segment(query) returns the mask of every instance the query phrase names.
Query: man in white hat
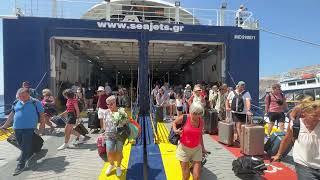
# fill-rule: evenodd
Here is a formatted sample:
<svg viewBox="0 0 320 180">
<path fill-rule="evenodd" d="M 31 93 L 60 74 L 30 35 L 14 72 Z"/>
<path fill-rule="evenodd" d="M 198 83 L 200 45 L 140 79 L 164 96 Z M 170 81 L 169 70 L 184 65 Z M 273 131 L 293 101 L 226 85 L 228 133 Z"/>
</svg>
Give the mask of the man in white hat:
<svg viewBox="0 0 320 180">
<path fill-rule="evenodd" d="M 106 112 L 108 108 L 107 105 L 106 100 L 108 97 L 108 95 L 107 95 L 104 87 L 103 86 L 99 86 L 97 92 L 99 97 L 98 100 L 97 104 L 98 112 L 98 118 L 100 121 L 100 132 L 98 133 L 103 133 L 104 131 L 104 127 L 103 129 L 104 125 L 103 120 L 104 115 Z"/>
</svg>

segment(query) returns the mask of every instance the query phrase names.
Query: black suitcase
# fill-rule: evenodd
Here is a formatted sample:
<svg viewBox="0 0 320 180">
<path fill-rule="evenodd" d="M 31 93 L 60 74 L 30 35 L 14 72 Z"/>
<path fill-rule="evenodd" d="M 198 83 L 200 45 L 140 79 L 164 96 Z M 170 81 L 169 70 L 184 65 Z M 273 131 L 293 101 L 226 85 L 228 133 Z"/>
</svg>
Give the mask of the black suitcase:
<svg viewBox="0 0 320 180">
<path fill-rule="evenodd" d="M 206 114 L 204 120 L 205 121 L 204 128 L 205 132 L 209 134 L 217 134 L 218 130 L 218 115 L 217 111 L 213 110 L 209 110 Z"/>
<path fill-rule="evenodd" d="M 32 148 L 33 148 L 32 152 L 34 153 L 36 153 L 40 152 L 43 145 L 44 140 L 37 134 L 35 132 L 33 135 Z M 17 141 L 15 134 L 11 134 L 8 138 L 7 141 L 11 144 L 18 148 L 19 150 L 20 148 L 20 147 Z"/>
<path fill-rule="evenodd" d="M 155 111 L 156 115 L 155 118 L 157 122 L 162 122 L 163 120 L 163 107 L 159 106 L 155 106 L 156 113 Z"/>
<path fill-rule="evenodd" d="M 73 129 L 82 135 L 84 136 L 88 134 L 89 134 L 88 130 L 86 129 L 82 123 L 79 124 Z"/>
<path fill-rule="evenodd" d="M 99 129 L 100 127 L 100 120 L 98 118 L 98 113 L 95 111 L 91 111 L 93 112 L 88 112 L 88 128 L 91 129 Z"/>
</svg>

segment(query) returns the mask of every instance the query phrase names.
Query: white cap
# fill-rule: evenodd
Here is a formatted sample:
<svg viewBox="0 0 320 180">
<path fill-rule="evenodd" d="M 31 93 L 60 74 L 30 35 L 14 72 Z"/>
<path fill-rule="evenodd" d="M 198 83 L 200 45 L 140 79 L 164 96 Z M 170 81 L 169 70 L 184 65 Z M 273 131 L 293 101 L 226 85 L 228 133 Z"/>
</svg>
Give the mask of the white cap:
<svg viewBox="0 0 320 180">
<path fill-rule="evenodd" d="M 104 91 L 105 90 L 103 86 L 99 86 L 98 89 L 98 91 Z"/>
</svg>

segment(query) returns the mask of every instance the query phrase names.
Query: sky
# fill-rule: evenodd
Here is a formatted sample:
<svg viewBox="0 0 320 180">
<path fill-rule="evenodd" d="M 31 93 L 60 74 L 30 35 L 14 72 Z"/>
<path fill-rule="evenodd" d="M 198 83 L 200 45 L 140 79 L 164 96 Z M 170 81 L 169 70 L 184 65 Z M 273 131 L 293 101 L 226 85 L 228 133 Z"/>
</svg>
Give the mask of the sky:
<svg viewBox="0 0 320 180">
<path fill-rule="evenodd" d="M 259 20 L 260 27 L 268 30 L 320 44 L 320 24 L 318 18 L 318 11 L 320 7 L 320 0 L 307 0 L 303 1 L 295 0 L 213 0 L 182 0 L 180 6 L 190 8 L 217 9 L 223 1 L 227 2 L 227 8 L 233 10 L 238 9 L 239 5 L 243 4 L 247 7 L 249 11 L 253 12 L 254 17 Z M 311 65 L 320 64 L 320 46 L 315 46 L 277 36 L 261 31 L 260 32 L 260 77 L 281 74 L 292 69 Z M 3 44 L 2 21 L 0 21 L 0 94 L 3 94 Z M 11 14 L 14 4 L 14 0 L 0 0 L 0 15 L 6 15 Z M 83 3 L 78 5 L 74 12 L 68 12 L 81 15 L 80 14 L 88 8 L 88 4 Z M 30 0 L 16 0 L 22 4 L 26 2 L 30 2 Z M 41 10 L 51 12 L 50 8 L 47 6 L 42 6 L 46 8 Z M 50 0 L 37 0 L 39 2 L 50 2 Z M 90 2 L 94 0 L 86 0 Z M 36 0 L 33 0 L 34 4 Z"/>
</svg>

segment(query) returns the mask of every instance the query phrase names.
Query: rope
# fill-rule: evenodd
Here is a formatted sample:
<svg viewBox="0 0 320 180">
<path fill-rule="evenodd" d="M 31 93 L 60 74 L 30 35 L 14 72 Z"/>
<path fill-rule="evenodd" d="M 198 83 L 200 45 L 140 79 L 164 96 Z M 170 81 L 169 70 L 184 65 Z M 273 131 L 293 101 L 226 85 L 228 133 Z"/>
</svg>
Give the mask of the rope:
<svg viewBox="0 0 320 180">
<path fill-rule="evenodd" d="M 262 28 L 258 29 L 264 32 L 268 33 L 281 37 L 293 40 L 304 43 L 315 46 L 320 47 L 320 44 L 318 43 L 313 42 L 298 38 L 283 34 L 271 31 L 264 28 Z"/>
</svg>

